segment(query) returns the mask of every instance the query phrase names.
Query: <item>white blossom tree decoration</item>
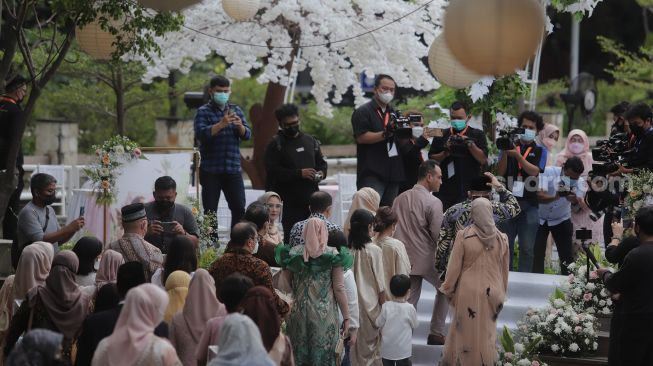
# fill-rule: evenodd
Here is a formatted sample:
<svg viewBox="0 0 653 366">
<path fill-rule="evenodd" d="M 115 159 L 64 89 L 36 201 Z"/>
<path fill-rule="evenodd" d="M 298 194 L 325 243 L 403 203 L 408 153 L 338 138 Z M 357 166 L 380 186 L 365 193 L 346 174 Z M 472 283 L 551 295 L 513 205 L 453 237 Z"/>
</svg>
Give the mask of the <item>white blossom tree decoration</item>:
<svg viewBox="0 0 653 366">
<path fill-rule="evenodd" d="M 193 63 L 204 60 L 213 52 L 224 57 L 228 65 L 226 76 L 236 79 L 247 78 L 255 70 L 262 70 L 257 81 L 268 84 L 268 92 L 261 111 L 252 111 L 252 119 L 260 112 L 266 125 L 256 127 L 254 160 L 259 176 L 263 173 L 261 159 L 257 159 L 277 129 L 272 112 L 282 101 L 284 89 L 293 77 L 289 70 L 298 50 L 302 48 L 301 57 L 297 59 L 293 73 L 309 68 L 313 83 L 311 91 L 317 102 L 319 113 L 330 117 L 332 106 L 328 94 L 333 92 L 333 102 L 337 103 L 348 90 L 352 87 L 357 106 L 365 102 L 359 79 L 361 73 L 371 74 L 388 73 L 394 77 L 398 85 L 419 90 L 433 90 L 439 86 L 423 60 L 428 54 L 428 47 L 440 31 L 445 0 L 424 0 L 413 2 L 398 0 L 377 1 L 373 0 L 263 0 L 258 14 L 250 22 L 235 22 L 222 11 L 221 1 L 206 1 L 184 11 L 185 26 L 181 31 L 168 34 L 157 42 L 164 52 L 150 62 L 143 80 L 148 81 L 156 77 L 165 77 L 173 70 L 188 72 Z M 245 163 L 246 169 L 255 186 L 260 186 L 262 176 L 257 177 Z"/>
</svg>

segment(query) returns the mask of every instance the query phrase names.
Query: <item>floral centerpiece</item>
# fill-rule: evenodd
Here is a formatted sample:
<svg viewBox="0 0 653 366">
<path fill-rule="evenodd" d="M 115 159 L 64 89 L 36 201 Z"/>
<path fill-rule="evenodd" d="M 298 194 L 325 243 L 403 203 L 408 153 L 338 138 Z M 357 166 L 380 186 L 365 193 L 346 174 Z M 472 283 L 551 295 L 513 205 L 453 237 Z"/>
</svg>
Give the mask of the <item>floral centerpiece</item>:
<svg viewBox="0 0 653 366">
<path fill-rule="evenodd" d="M 216 212 L 204 212 L 201 208 L 199 199 L 191 199 L 191 211 L 198 225 L 199 237 L 199 255 L 200 253 L 199 267 L 206 269 L 217 259 L 219 255 L 215 245 L 216 241 L 215 236 L 218 221 Z"/>
<path fill-rule="evenodd" d="M 653 172 L 646 169 L 641 169 L 638 174 L 627 174 L 627 180 L 628 194 L 625 199 L 624 206 L 627 210 L 627 216 L 632 219 L 634 219 L 636 213 L 640 208 L 653 205 Z"/>
<path fill-rule="evenodd" d="M 535 353 L 537 347 L 541 341 L 541 337 L 531 340 L 527 345 L 517 342 L 515 342 L 510 332 L 506 326 L 504 326 L 503 332 L 499 338 L 502 348 L 495 366 L 547 366 L 547 364 L 540 361 Z"/>
<path fill-rule="evenodd" d="M 565 295 L 560 289 L 556 289 L 550 300 L 550 305 L 540 309 L 530 309 L 523 320 L 518 323 L 518 331 L 523 342 L 529 342 L 541 339 L 537 347 L 539 353 L 560 356 L 575 356 L 596 351 L 598 347 L 596 329 L 596 319 L 593 315 L 576 311 L 572 305 L 565 300 Z"/>
<path fill-rule="evenodd" d="M 113 137 L 106 141 L 101 145 L 93 145 L 97 159 L 83 170 L 93 183 L 94 190 L 97 194 L 97 203 L 101 205 L 107 206 L 113 203 L 116 199 L 118 188 L 116 185 L 120 167 L 127 162 L 137 159 L 145 159 L 138 145 L 126 137 L 118 135 Z"/>
<path fill-rule="evenodd" d="M 589 275 L 589 282 L 587 274 L 588 269 L 585 263 L 586 258 L 579 258 L 576 262 L 569 265 L 568 268 L 571 272 L 566 280 L 561 283 L 561 289 L 564 293 L 569 304 L 578 312 L 585 312 L 589 314 L 597 314 L 608 315 L 612 314 L 613 304 L 610 293 L 605 288 L 603 283 L 599 278 L 598 273 L 594 270 L 590 270 Z"/>
</svg>

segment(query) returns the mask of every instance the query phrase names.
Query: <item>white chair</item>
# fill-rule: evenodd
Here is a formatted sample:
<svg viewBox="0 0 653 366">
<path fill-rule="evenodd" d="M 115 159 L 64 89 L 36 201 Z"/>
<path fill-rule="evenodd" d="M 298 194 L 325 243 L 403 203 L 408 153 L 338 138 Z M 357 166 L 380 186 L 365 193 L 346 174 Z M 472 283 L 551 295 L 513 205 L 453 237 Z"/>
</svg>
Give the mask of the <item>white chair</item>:
<svg viewBox="0 0 653 366">
<path fill-rule="evenodd" d="M 350 207 L 352 203 L 353 195 L 357 192 L 356 181 L 356 174 L 339 173 L 336 177 L 338 183 L 340 200 L 336 204 L 336 206 L 341 215 L 340 225 L 344 225 L 344 220 L 346 220 Z"/>
</svg>

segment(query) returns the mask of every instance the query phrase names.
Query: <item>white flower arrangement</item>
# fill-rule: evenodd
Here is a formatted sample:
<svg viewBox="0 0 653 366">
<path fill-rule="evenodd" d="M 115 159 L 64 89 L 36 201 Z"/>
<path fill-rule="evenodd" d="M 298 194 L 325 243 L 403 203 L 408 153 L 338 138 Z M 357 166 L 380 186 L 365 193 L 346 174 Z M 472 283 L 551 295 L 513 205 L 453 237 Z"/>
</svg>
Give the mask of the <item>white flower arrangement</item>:
<svg viewBox="0 0 653 366">
<path fill-rule="evenodd" d="M 495 366 L 547 366 L 547 364 L 539 361 L 534 353 L 542 339 L 537 338 L 526 344 L 515 342 L 509 330 L 504 326 L 503 332 L 499 338 L 502 348 Z"/>
<path fill-rule="evenodd" d="M 562 282 L 560 288 L 564 294 L 567 302 L 573 307 L 576 312 L 586 312 L 592 314 L 601 314 L 608 315 L 612 313 L 612 305 L 611 294 L 607 291 L 595 270 L 590 270 L 589 275 L 589 283 L 587 279 L 587 271 L 586 258 L 582 255 L 576 262 L 569 265 L 568 269 L 571 273 L 566 280 Z M 600 258 L 600 250 L 593 246 L 592 250 L 597 258 Z"/>
</svg>

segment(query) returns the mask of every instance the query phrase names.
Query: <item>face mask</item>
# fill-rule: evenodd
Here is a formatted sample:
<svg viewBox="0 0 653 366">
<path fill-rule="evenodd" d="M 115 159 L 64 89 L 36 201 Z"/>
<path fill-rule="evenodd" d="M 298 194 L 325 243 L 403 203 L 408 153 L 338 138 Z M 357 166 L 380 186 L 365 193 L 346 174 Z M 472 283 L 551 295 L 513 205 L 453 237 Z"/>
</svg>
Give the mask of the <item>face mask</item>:
<svg viewBox="0 0 653 366">
<path fill-rule="evenodd" d="M 42 200 L 43 202 L 46 206 L 51 205 L 56 201 L 56 194 L 54 193 L 50 195 L 44 195 L 42 196 Z"/>
<path fill-rule="evenodd" d="M 155 203 L 156 208 L 160 211 L 166 211 L 172 208 L 174 204 L 174 201 L 160 200 L 156 200 Z"/>
<path fill-rule="evenodd" d="M 630 128 L 631 132 L 635 135 L 637 136 L 641 136 L 644 135 L 645 131 L 643 127 L 635 125 L 631 125 Z"/>
<path fill-rule="evenodd" d="M 532 141 L 535 139 L 536 135 L 536 131 L 528 129 L 526 129 L 524 134 L 523 134 L 519 137 L 524 141 Z"/>
<path fill-rule="evenodd" d="M 213 94 L 213 101 L 220 106 L 225 106 L 227 103 L 229 99 L 230 93 L 226 92 L 216 92 L 214 93 Z"/>
<path fill-rule="evenodd" d="M 96 258 L 94 264 L 93 268 L 94 268 L 95 271 L 98 271 L 99 269 L 100 263 L 100 259 L 98 258 Z"/>
<path fill-rule="evenodd" d="M 295 126 L 287 127 L 283 129 L 283 132 L 286 136 L 291 137 L 295 137 L 299 132 L 299 126 L 297 125 Z"/>
<path fill-rule="evenodd" d="M 380 101 L 384 104 L 389 104 L 393 99 L 393 94 L 389 92 L 385 92 L 387 93 L 379 93 L 378 96 L 379 101 Z"/>
<path fill-rule="evenodd" d="M 456 120 L 451 120 L 450 122 L 453 129 L 457 131 L 462 131 L 466 126 L 466 121 L 464 120 L 458 119 Z"/>
<path fill-rule="evenodd" d="M 569 150 L 574 154 L 578 154 L 582 153 L 584 149 L 584 145 L 581 143 L 574 142 L 576 143 L 571 143 L 569 146 Z"/>
<path fill-rule="evenodd" d="M 253 250 L 252 249 L 252 254 L 256 254 L 258 251 L 259 247 L 259 243 L 258 239 L 256 239 L 255 246 Z"/>
<path fill-rule="evenodd" d="M 414 138 L 418 138 L 422 136 L 425 128 L 418 126 L 412 128 L 412 135 Z"/>
<path fill-rule="evenodd" d="M 549 152 L 550 152 L 554 149 L 557 144 L 557 142 L 555 139 L 547 137 L 546 137 L 542 139 L 542 141 L 543 143 Z"/>
</svg>

